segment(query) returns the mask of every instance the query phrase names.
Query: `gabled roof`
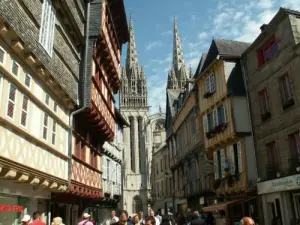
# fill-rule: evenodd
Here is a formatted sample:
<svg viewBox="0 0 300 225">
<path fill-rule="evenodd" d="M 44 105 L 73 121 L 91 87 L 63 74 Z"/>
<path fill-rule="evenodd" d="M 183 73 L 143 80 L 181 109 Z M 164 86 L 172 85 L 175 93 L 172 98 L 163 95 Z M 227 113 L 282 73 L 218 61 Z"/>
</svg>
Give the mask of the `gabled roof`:
<svg viewBox="0 0 300 225">
<path fill-rule="evenodd" d="M 246 94 L 245 86 L 244 82 L 243 75 L 241 67 L 240 60 L 238 60 L 235 66 L 232 70 L 227 81 L 228 96 L 229 95 L 238 96 L 242 96 Z"/>
<path fill-rule="evenodd" d="M 201 71 L 202 73 L 217 57 L 218 56 L 229 56 L 227 57 L 234 56 L 241 56 L 241 55 L 250 45 L 250 43 L 241 42 L 237 41 L 220 39 L 213 39 L 211 45 L 207 54 L 206 59 L 202 68 Z"/>
<path fill-rule="evenodd" d="M 207 53 L 202 53 L 200 60 L 195 73 L 193 77 L 193 78 L 197 78 L 200 74 L 202 68 L 206 59 L 207 55 Z"/>
</svg>

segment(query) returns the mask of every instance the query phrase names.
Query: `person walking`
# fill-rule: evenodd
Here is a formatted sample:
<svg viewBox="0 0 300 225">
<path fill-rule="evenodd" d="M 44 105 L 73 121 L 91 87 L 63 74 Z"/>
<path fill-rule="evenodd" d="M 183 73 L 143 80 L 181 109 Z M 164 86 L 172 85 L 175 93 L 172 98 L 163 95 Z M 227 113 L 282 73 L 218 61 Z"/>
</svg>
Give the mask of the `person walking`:
<svg viewBox="0 0 300 225">
<path fill-rule="evenodd" d="M 33 213 L 33 222 L 29 224 L 32 225 L 47 225 L 41 220 L 41 216 L 40 212 L 37 211 Z"/>
<path fill-rule="evenodd" d="M 24 215 L 24 216 L 21 221 L 22 225 L 29 225 L 31 220 L 31 219 L 30 215 Z"/>
<path fill-rule="evenodd" d="M 56 217 L 52 220 L 54 221 L 50 224 L 53 225 L 64 225 L 62 221 L 62 218 L 60 217 Z"/>
<path fill-rule="evenodd" d="M 93 224 L 90 220 L 91 215 L 87 213 L 84 213 L 83 216 L 83 220 L 82 221 L 77 224 L 79 225 L 93 225 Z"/>
<path fill-rule="evenodd" d="M 255 224 L 254 220 L 250 217 L 245 217 L 241 219 L 240 224 L 241 225 L 255 225 Z"/>
<path fill-rule="evenodd" d="M 119 219 L 116 215 L 116 214 L 115 210 L 111 210 L 111 214 L 110 218 L 108 218 L 107 222 L 106 220 L 106 225 L 111 225 L 116 223 L 120 220 Z"/>
<path fill-rule="evenodd" d="M 190 225 L 206 225 L 205 220 L 203 220 L 200 216 L 199 212 L 198 211 L 194 211 L 192 218 L 192 222 L 191 220 Z"/>
</svg>

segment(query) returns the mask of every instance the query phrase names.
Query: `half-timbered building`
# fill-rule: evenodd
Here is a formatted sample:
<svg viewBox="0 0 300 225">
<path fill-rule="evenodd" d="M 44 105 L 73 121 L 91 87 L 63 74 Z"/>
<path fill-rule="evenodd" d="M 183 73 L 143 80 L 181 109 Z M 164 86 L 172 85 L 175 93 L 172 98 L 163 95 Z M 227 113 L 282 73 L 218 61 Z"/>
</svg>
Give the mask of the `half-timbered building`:
<svg viewBox="0 0 300 225">
<path fill-rule="evenodd" d="M 54 211 L 57 214 L 64 210 L 67 218 L 75 224 L 81 216 L 83 212 L 87 212 L 91 214 L 93 220 L 97 220 L 98 214 L 95 205 L 102 206 L 107 196 L 103 196 L 102 185 L 102 154 L 109 154 L 103 151 L 103 144 L 107 141 L 113 141 L 115 134 L 115 101 L 114 96 L 118 91 L 121 83 L 120 76 L 120 70 L 121 50 L 122 44 L 126 43 L 129 37 L 125 10 L 123 0 L 96 0 L 86 4 L 87 18 L 87 23 L 85 37 L 85 42 L 84 59 L 82 65 L 82 72 L 79 82 L 79 99 L 80 107 L 72 113 L 74 120 L 72 127 L 72 135 L 73 139 L 71 143 L 72 159 L 71 165 L 72 175 L 67 193 L 54 195 L 52 200 L 56 202 Z M 61 206 L 66 209 L 60 210 Z"/>
<path fill-rule="evenodd" d="M 80 50 L 84 43 L 84 6 L 81 1 L 71 1 L 67 0 L 57 1 L 53 0 L 35 1 L 30 0 L 20 1 L 0 1 L 0 133 L 0 209 L 1 213 L 0 224 L 18 224 L 23 213 L 31 214 L 38 209 L 42 214 L 42 220 L 50 222 L 49 203 L 52 193 L 66 192 L 69 184 L 70 174 L 69 164 L 71 156 L 68 145 L 70 127 L 69 120 L 70 113 L 76 104 L 79 74 L 79 65 L 81 61 Z"/>
<path fill-rule="evenodd" d="M 226 218 L 237 222 L 244 215 L 250 216 L 257 219 L 256 196 L 256 165 L 253 140 L 251 129 L 250 116 L 248 111 L 246 94 L 245 89 L 240 61 L 241 54 L 245 51 L 249 44 L 241 42 L 218 39 L 213 39 L 202 68 L 196 82 L 198 86 L 198 92 L 200 115 L 203 121 L 204 137 L 204 142 L 207 156 L 214 163 L 214 185 L 218 198 L 211 202 L 207 202 L 207 206 L 202 209 L 206 212 L 211 212 L 216 213 L 218 222 Z"/>
</svg>

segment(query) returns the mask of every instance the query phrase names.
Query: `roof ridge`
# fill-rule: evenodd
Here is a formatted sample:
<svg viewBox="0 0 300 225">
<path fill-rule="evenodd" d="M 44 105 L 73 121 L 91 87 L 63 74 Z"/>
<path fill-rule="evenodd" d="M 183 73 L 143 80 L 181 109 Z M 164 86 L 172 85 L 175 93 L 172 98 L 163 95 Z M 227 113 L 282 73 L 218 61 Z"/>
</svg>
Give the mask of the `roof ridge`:
<svg viewBox="0 0 300 225">
<path fill-rule="evenodd" d="M 228 41 L 232 42 L 236 42 L 241 43 L 250 44 L 252 43 L 235 40 L 229 39 L 217 38 L 213 39 L 216 41 L 226 41 L 230 42 Z"/>
</svg>

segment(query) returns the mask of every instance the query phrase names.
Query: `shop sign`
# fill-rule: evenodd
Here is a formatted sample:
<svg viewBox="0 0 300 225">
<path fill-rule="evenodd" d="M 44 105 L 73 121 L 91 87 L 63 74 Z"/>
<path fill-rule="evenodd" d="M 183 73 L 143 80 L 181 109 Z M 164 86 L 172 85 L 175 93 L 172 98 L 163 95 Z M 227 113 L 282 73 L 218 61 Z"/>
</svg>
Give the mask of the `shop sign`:
<svg viewBox="0 0 300 225">
<path fill-rule="evenodd" d="M 22 212 L 24 211 L 24 207 L 20 205 L 0 205 L 0 212 Z"/>
<path fill-rule="evenodd" d="M 258 194 L 262 194 L 276 192 L 283 191 L 292 190 L 300 188 L 300 175 L 292 175 L 294 176 L 290 176 L 272 180 L 264 182 L 258 183 L 257 186 L 258 190 Z"/>
</svg>

